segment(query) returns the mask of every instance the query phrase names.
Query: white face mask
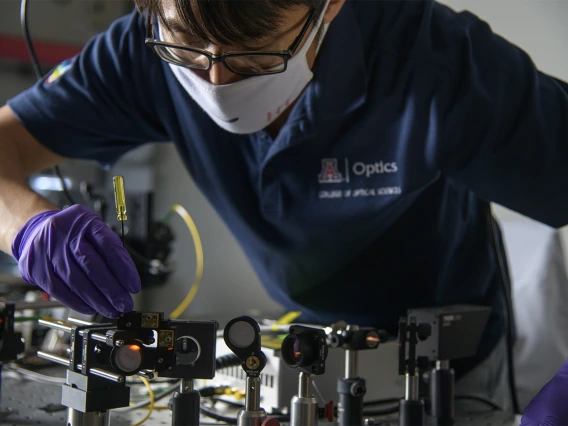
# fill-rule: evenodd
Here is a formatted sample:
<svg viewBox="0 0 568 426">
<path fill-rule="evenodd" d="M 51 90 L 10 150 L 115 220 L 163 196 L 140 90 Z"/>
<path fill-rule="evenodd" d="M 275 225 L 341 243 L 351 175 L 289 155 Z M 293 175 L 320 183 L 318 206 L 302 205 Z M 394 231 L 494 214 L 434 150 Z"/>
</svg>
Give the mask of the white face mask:
<svg viewBox="0 0 568 426">
<path fill-rule="evenodd" d="M 309 67 L 306 55 L 321 25 L 324 13 L 330 0 L 326 0 L 324 10 L 302 47 L 288 62 L 286 71 L 279 74 L 256 76 L 225 85 L 215 85 L 203 79 L 190 69 L 175 65 L 169 64 L 172 71 L 179 82 L 188 93 L 219 126 L 230 132 L 240 134 L 248 134 L 262 130 L 275 120 L 302 92 L 314 76 Z M 329 25 L 327 23 L 318 46 L 318 51 Z"/>
</svg>

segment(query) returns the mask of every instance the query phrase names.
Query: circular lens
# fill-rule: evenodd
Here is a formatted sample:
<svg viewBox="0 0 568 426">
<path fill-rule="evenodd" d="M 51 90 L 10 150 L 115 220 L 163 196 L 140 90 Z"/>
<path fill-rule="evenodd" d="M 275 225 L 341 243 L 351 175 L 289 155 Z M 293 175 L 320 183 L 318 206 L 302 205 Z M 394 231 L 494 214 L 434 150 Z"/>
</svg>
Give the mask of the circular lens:
<svg viewBox="0 0 568 426">
<path fill-rule="evenodd" d="M 302 345 L 298 337 L 293 335 L 288 335 L 284 340 L 281 347 L 282 353 L 282 357 L 287 364 L 292 367 L 296 367 L 300 365 L 304 359 L 304 355 Z"/>
<path fill-rule="evenodd" d="M 251 324 L 245 321 L 236 321 L 230 328 L 228 332 L 228 338 L 231 344 L 235 347 L 239 349 L 247 348 L 253 344 L 255 340 L 256 336 L 255 330 Z"/>
<path fill-rule="evenodd" d="M 375 331 L 370 331 L 366 336 L 365 342 L 366 341 L 367 348 L 373 349 L 378 347 L 380 342 L 380 338 L 379 334 Z"/>
<path fill-rule="evenodd" d="M 178 338 L 176 342 L 176 358 L 178 364 L 187 366 L 195 363 L 199 358 L 201 353 L 201 349 L 199 344 L 193 337 L 187 336 L 183 336 Z"/>
<path fill-rule="evenodd" d="M 118 369 L 126 373 L 137 372 L 142 363 L 142 352 L 141 348 L 137 345 L 126 345 L 116 349 L 114 353 L 114 363 Z"/>
</svg>

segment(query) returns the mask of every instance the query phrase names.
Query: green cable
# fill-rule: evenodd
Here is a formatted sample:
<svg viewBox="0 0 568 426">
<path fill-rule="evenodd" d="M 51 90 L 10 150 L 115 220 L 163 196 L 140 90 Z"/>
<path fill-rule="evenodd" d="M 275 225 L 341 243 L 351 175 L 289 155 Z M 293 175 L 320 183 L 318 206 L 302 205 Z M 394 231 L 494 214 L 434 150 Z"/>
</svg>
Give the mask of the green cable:
<svg viewBox="0 0 568 426">
<path fill-rule="evenodd" d="M 37 321 L 43 318 L 41 317 L 18 317 L 13 320 L 16 322 L 22 322 Z"/>
</svg>

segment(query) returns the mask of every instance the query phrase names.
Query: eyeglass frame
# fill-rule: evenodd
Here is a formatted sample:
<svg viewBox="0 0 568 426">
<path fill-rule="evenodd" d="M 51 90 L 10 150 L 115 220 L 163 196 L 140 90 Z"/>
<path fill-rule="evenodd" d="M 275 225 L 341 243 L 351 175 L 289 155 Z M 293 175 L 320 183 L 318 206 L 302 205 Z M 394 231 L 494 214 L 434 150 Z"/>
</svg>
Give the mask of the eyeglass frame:
<svg viewBox="0 0 568 426">
<path fill-rule="evenodd" d="M 165 60 L 156 50 L 156 46 L 162 46 L 175 48 L 200 54 L 206 57 L 209 61 L 209 66 L 204 69 L 198 69 L 201 71 L 209 71 L 214 63 L 221 62 L 228 69 L 232 72 L 239 75 L 269 75 L 278 74 L 286 71 L 288 62 L 296 52 L 300 45 L 315 17 L 316 13 L 315 8 L 310 8 L 310 12 L 305 24 L 299 34 L 288 48 L 282 51 L 259 51 L 227 52 L 220 55 L 214 55 L 208 51 L 167 42 L 157 40 L 153 38 L 154 34 L 152 19 L 149 13 L 147 19 L 145 44 L 149 47 L 164 61 L 180 66 L 185 66 L 180 64 Z M 225 58 L 239 56 L 277 56 L 283 59 L 284 62 L 282 70 L 272 72 L 250 73 L 236 72 L 225 62 Z M 196 69 L 188 66 L 185 68 Z M 325 9 L 320 13 L 324 14 Z"/>
</svg>

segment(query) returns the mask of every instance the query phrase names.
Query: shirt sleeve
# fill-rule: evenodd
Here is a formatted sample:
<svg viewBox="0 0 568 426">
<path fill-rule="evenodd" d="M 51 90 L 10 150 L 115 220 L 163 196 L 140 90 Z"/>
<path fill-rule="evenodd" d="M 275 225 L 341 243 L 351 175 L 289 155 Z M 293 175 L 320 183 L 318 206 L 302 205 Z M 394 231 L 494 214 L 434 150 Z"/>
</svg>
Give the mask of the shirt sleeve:
<svg viewBox="0 0 568 426">
<path fill-rule="evenodd" d="M 539 71 L 526 53 L 503 38 L 494 34 L 488 25 L 469 13 L 457 14 L 441 8 L 434 19 L 433 39 L 439 40 L 434 50 L 436 54 L 445 56 L 449 77 L 442 88 L 438 106 L 440 115 L 441 137 L 436 148 L 439 168 L 448 176 L 464 184 L 482 198 L 502 205 L 553 227 L 560 227 L 568 224 L 568 199 L 566 192 L 568 181 L 568 84 Z"/>
<path fill-rule="evenodd" d="M 167 136 L 155 110 L 155 100 L 164 84 L 159 59 L 144 43 L 144 26 L 143 19 L 136 11 L 114 22 L 107 31 L 96 36 L 87 43 L 81 53 L 61 64 L 37 84 L 7 102 L 18 119 L 37 140 L 55 153 L 70 158 L 92 159 L 104 164 L 111 164 L 127 151 L 147 142 L 167 141 Z"/>
</svg>

